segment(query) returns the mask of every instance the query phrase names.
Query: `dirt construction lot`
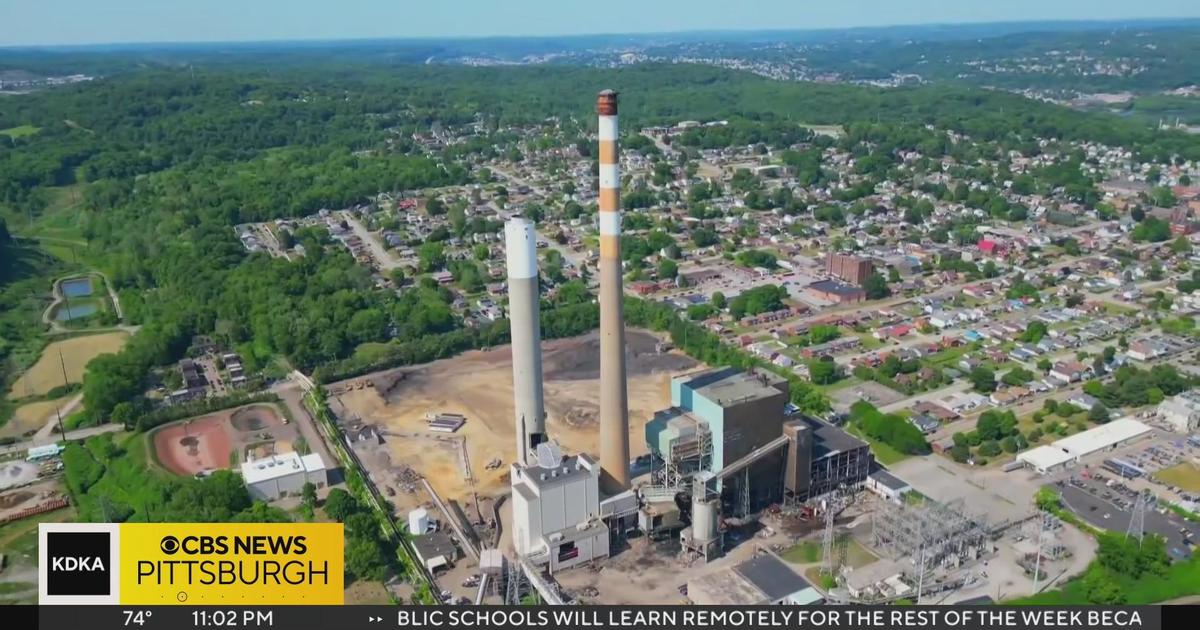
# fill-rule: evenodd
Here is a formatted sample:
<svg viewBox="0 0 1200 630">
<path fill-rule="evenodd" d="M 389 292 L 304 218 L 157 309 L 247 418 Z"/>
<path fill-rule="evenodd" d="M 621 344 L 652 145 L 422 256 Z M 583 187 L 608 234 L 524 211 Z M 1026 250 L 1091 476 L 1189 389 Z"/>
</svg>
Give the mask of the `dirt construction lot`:
<svg viewBox="0 0 1200 630">
<path fill-rule="evenodd" d="M 259 404 L 241 407 L 166 425 L 153 432 L 154 456 L 163 467 L 179 475 L 188 475 L 233 467 L 239 462 L 294 450 L 296 435 L 294 425 L 286 425 L 274 405 Z"/>
<path fill-rule="evenodd" d="M 7 397 L 13 399 L 44 394 L 54 387 L 63 385 L 63 367 L 64 363 L 68 382 L 76 383 L 81 382 L 86 364 L 92 359 L 102 354 L 116 353 L 123 347 L 128 338 L 128 334 L 123 332 L 112 332 L 100 334 L 81 336 L 49 344 L 42 353 L 37 362 L 24 373 L 13 385 Z M 58 356 L 61 351 L 62 363 Z"/>
<path fill-rule="evenodd" d="M 487 351 L 468 352 L 456 357 L 404 370 L 405 378 L 383 395 L 374 388 L 346 389 L 361 378 L 329 386 L 335 408 L 343 418 L 356 416 L 380 429 L 391 466 L 408 466 L 428 479 L 442 497 L 456 500 L 469 495 L 473 485 L 464 478 L 468 466 L 476 481 L 473 489 L 486 497 L 508 488 L 508 465 L 513 461 L 515 440 L 511 352 L 509 346 Z M 568 452 L 598 452 L 599 337 L 595 334 L 543 343 L 544 395 L 548 418 L 548 433 Z M 696 362 L 679 353 L 656 353 L 657 338 L 643 331 L 627 332 L 627 357 L 631 451 L 635 456 L 645 452 L 643 425 L 653 412 L 669 405 L 669 378 L 697 367 Z M 426 413 L 462 413 L 468 420 L 452 437 L 427 430 Z M 464 463 L 459 438 L 465 438 L 468 462 Z M 390 476 L 386 470 L 371 470 L 373 479 Z M 497 468 L 486 468 L 494 459 L 503 463 Z M 374 376 L 375 381 L 389 380 Z"/>
</svg>

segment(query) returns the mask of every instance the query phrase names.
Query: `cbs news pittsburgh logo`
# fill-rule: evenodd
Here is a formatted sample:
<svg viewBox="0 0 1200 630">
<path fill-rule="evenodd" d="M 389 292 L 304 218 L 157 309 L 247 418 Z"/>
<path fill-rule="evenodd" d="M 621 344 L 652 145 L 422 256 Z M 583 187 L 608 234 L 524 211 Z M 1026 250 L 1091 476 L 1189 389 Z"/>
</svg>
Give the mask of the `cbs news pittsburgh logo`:
<svg viewBox="0 0 1200 630">
<path fill-rule="evenodd" d="M 324 605 L 343 604 L 343 526 L 337 523 L 235 524 L 66 524 L 44 523 L 39 527 L 39 604 L 113 604 L 136 605 L 175 604 L 214 605 L 226 604 L 269 605 L 296 604 Z"/>
</svg>

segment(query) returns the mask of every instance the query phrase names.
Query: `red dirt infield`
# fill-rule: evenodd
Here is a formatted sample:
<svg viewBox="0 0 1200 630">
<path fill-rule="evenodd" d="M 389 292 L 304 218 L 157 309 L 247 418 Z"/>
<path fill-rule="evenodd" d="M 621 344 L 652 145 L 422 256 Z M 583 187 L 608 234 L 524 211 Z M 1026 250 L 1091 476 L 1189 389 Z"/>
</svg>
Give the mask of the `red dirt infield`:
<svg viewBox="0 0 1200 630">
<path fill-rule="evenodd" d="M 176 474 L 191 476 L 201 472 L 208 472 L 229 467 L 233 450 L 232 440 L 228 434 L 228 413 L 201 417 L 165 426 L 156 431 L 153 436 L 154 451 L 160 464 Z"/>
</svg>

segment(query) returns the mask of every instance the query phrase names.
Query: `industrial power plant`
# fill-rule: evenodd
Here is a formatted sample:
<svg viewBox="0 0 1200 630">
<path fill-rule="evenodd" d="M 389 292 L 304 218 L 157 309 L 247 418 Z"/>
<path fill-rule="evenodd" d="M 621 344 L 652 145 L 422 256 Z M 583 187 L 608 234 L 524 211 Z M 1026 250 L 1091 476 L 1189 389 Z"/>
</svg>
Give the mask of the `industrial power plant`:
<svg viewBox="0 0 1200 630">
<path fill-rule="evenodd" d="M 505 228 L 510 308 L 517 449 L 511 471 L 514 547 L 521 563 L 556 571 L 608 557 L 633 533 L 655 540 L 678 539 L 680 555 L 709 561 L 723 555 L 725 527 L 746 523 L 771 506 L 798 510 L 834 494 L 842 495 L 860 488 L 871 472 L 873 461 L 869 445 L 827 422 L 801 415 L 789 402 L 788 380 L 769 372 L 714 367 L 676 377 L 671 382 L 671 406 L 654 414 L 643 426 L 649 457 L 642 459 L 636 486 L 631 463 L 620 242 L 621 224 L 617 93 L 607 89 L 598 95 L 599 135 L 599 297 L 600 317 L 599 458 L 583 453 L 566 454 L 546 431 L 538 308 L 539 292 L 536 227 L 524 217 L 509 220 Z"/>
</svg>

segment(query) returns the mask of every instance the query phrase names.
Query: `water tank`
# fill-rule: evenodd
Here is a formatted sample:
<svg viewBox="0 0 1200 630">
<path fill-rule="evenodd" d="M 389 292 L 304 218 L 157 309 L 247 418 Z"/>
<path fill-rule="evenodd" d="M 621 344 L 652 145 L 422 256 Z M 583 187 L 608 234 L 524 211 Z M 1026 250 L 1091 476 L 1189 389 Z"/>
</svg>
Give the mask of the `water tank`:
<svg viewBox="0 0 1200 630">
<path fill-rule="evenodd" d="M 718 532 L 718 504 L 716 500 L 694 500 L 692 506 L 692 524 L 693 540 L 697 542 L 706 542 L 716 539 Z"/>
<path fill-rule="evenodd" d="M 409 533 L 415 535 L 422 535 L 426 533 L 430 522 L 430 518 L 428 512 L 425 508 L 417 508 L 409 512 L 408 518 L 409 528 Z"/>
</svg>

